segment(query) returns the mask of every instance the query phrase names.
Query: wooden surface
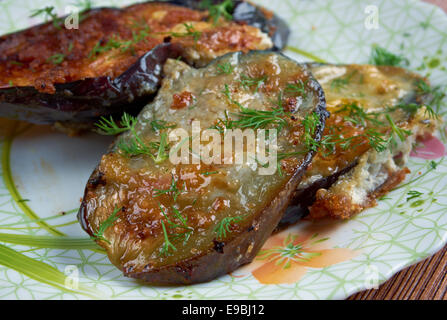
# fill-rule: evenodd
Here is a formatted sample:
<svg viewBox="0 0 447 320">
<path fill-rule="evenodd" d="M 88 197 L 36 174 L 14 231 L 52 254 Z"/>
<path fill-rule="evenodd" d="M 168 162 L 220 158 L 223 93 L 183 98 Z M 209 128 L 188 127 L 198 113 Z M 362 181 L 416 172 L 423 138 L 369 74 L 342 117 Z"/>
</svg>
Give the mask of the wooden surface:
<svg viewBox="0 0 447 320">
<path fill-rule="evenodd" d="M 447 300 L 447 245 L 439 252 L 430 258 L 423 261 L 400 272 L 382 285 L 377 289 L 368 290 L 353 295 L 348 299 L 353 300 L 414 300 L 422 299 L 425 300 Z"/>
<path fill-rule="evenodd" d="M 368 290 L 353 295 L 348 299 L 353 300 L 388 300 L 403 299 L 414 300 L 418 299 L 429 300 L 433 299 L 440 300 L 447 300 L 447 245 L 439 252 L 430 258 L 423 261 L 400 272 L 382 285 L 376 290 Z M 425 1 L 439 6 L 447 12 L 447 0 L 427 0 Z"/>
</svg>

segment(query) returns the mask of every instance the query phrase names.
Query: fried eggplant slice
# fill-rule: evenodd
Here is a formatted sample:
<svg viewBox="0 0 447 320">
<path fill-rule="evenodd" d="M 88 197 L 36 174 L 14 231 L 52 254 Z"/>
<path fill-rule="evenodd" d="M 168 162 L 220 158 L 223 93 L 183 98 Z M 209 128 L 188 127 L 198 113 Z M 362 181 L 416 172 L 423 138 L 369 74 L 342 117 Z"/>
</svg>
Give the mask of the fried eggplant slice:
<svg viewBox="0 0 447 320">
<path fill-rule="evenodd" d="M 311 218 L 331 217 L 338 219 L 347 219 L 367 208 L 376 205 L 376 200 L 391 190 L 401 182 L 409 171 L 405 166 L 413 145 L 417 139 L 433 132 L 437 125 L 437 117 L 434 110 L 429 105 L 432 98 L 428 83 L 420 76 L 404 69 L 395 67 L 364 65 L 312 65 L 311 70 L 324 89 L 327 101 L 327 108 L 331 115 L 327 121 L 320 149 L 295 193 L 293 201 L 278 228 L 294 222 L 307 215 Z"/>
<path fill-rule="evenodd" d="M 277 37 L 278 29 L 287 28 L 283 22 L 274 16 L 262 16 L 262 10 L 250 4 L 238 2 L 228 8 L 234 10 L 235 16 L 221 16 L 214 19 L 207 10 L 197 8 L 187 1 L 174 1 L 174 3 L 164 2 L 150 2 L 132 5 L 123 9 L 113 8 L 100 8 L 82 12 L 78 29 L 66 29 L 62 18 L 15 33 L 0 37 L 0 116 L 19 119 L 36 123 L 72 122 L 77 123 L 90 122 L 100 116 L 140 110 L 160 86 L 160 67 L 167 59 L 181 56 L 187 62 L 196 66 L 205 65 L 213 59 L 229 52 L 272 49 L 274 45 L 270 36 Z M 253 8 L 253 15 L 237 14 L 242 8 Z M 288 36 L 278 36 L 285 42 Z M 276 22 L 278 28 L 273 31 Z M 256 14 L 256 19 L 250 20 Z M 270 33 L 263 32 L 260 28 Z"/>
<path fill-rule="evenodd" d="M 195 69 L 180 61 L 169 59 L 165 65 L 162 86 L 153 102 L 143 109 L 136 120 L 126 117 L 122 121 L 130 130 L 119 136 L 108 154 L 104 156 L 88 182 L 78 218 L 85 231 L 107 250 L 110 261 L 124 272 L 125 276 L 141 279 L 152 284 L 187 284 L 208 281 L 227 273 L 252 260 L 278 223 L 314 153 L 313 145 L 320 140 L 327 115 L 323 91 L 306 67 L 278 53 L 261 51 L 227 54 L 203 68 Z M 277 129 L 277 147 L 269 144 L 269 150 L 277 150 L 274 174 L 261 175 L 258 169 L 266 167 L 262 161 L 245 161 L 239 164 L 202 162 L 202 153 L 195 152 L 190 141 L 201 134 L 193 131 L 193 121 L 199 121 L 202 129 L 211 128 L 222 139 L 218 145 L 222 146 L 231 129 Z M 172 152 L 176 153 L 185 142 L 189 163 L 174 164 L 166 157 Z M 165 138 L 178 129 L 185 129 L 190 135 L 169 144 Z M 103 124 L 100 126 L 112 133 L 120 128 Z M 227 159 L 234 157 L 222 151 L 220 157 Z"/>
</svg>

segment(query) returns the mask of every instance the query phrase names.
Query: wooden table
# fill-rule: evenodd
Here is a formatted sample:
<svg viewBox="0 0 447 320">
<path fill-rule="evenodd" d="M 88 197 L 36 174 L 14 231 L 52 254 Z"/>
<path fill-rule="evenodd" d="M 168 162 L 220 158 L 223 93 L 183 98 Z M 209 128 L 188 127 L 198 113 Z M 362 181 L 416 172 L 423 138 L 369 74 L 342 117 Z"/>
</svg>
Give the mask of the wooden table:
<svg viewBox="0 0 447 320">
<path fill-rule="evenodd" d="M 412 300 L 419 299 L 438 299 L 447 300 L 447 244 L 442 250 L 432 257 L 406 269 L 398 273 L 382 285 L 376 290 L 368 290 L 353 295 L 348 299 L 353 300 L 410 299 Z M 438 5 L 447 12 L 447 0 L 427 0 L 425 1 Z"/>
</svg>

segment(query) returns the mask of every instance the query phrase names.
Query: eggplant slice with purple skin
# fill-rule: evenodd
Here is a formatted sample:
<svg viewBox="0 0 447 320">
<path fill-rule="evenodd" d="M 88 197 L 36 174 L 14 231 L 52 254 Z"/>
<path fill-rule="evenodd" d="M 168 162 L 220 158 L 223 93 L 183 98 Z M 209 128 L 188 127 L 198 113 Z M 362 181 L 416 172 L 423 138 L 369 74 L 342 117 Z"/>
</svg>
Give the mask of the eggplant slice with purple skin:
<svg viewBox="0 0 447 320">
<path fill-rule="evenodd" d="M 143 109 L 135 120 L 126 116 L 122 122 L 129 130 L 118 137 L 108 153 L 103 156 L 100 163 L 88 181 L 78 218 L 84 230 L 106 249 L 109 258 L 126 276 L 143 280 L 151 284 L 166 285 L 188 284 L 209 281 L 234 270 L 242 265 L 252 261 L 279 221 L 314 154 L 312 146 L 320 140 L 326 118 L 324 93 L 307 68 L 279 53 L 260 51 L 247 53 L 231 53 L 217 59 L 204 68 L 195 69 L 180 61 L 169 59 L 165 65 L 162 85 L 155 99 Z M 174 130 L 184 129 L 192 140 L 198 133 L 191 133 L 194 121 L 199 121 L 202 129 L 212 128 L 217 136 L 222 137 L 220 148 L 226 136 L 231 138 L 229 129 L 245 129 L 256 128 L 277 129 L 277 146 L 278 158 L 273 161 L 273 171 L 266 175 L 259 174 L 264 165 L 247 155 L 242 164 L 219 164 L 202 161 L 202 156 L 197 156 L 187 136 L 169 144 L 166 139 Z M 173 164 L 167 157 L 170 152 L 178 153 L 184 143 L 189 164 Z M 110 135 L 116 132 L 110 124 L 105 129 L 110 128 Z M 192 159 L 201 159 L 195 165 Z"/>
<path fill-rule="evenodd" d="M 433 110 L 430 106 L 435 98 L 429 85 L 423 77 L 402 68 L 387 66 L 311 64 L 310 69 L 322 86 L 326 96 L 327 108 L 331 115 L 327 121 L 320 149 L 296 191 L 292 201 L 279 225 L 278 230 L 296 222 L 305 217 L 316 219 L 328 217 L 336 219 L 348 219 L 365 209 L 376 205 L 376 200 L 389 192 L 405 179 L 408 170 L 405 166 L 413 145 L 420 138 L 432 133 L 437 127 L 437 120 Z"/>
<path fill-rule="evenodd" d="M 137 4 L 122 9 L 112 8 L 98 8 L 81 13 L 79 29 L 65 29 L 62 18 L 15 33 L 0 37 L 0 116 L 41 124 L 62 123 L 90 123 L 101 116 L 110 115 L 121 115 L 124 111 L 135 114 L 149 101 L 160 85 L 160 69 L 167 58 L 181 57 L 192 65 L 198 66 L 207 64 L 213 59 L 229 52 L 274 49 L 281 49 L 287 41 L 289 30 L 282 20 L 265 10 L 242 1 L 236 1 L 230 8 L 234 18 L 230 21 L 221 16 L 216 23 L 206 10 L 195 1 L 168 1 Z"/>
</svg>

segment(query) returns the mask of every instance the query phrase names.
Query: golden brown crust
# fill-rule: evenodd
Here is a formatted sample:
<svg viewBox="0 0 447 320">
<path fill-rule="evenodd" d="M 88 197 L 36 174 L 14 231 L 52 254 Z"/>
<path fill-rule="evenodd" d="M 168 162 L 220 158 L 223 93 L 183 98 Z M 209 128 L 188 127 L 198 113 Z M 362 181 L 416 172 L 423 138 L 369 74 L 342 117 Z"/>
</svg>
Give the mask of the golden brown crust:
<svg viewBox="0 0 447 320">
<path fill-rule="evenodd" d="M 169 4 L 155 3 L 143 3 L 130 6 L 123 9 L 104 8 L 88 11 L 79 25 L 79 29 L 64 29 L 63 20 L 58 28 L 51 22 L 12 34 L 0 37 L 0 89 L 12 86 L 32 86 L 42 92 L 55 93 L 54 84 L 71 82 L 82 79 L 103 76 L 114 78 L 123 73 L 145 53 L 164 41 L 169 37 L 171 42 L 179 43 L 186 48 L 204 52 L 208 55 L 213 52 L 248 51 L 254 49 L 265 49 L 257 28 L 226 21 L 216 26 L 211 23 L 205 22 L 207 13 Z M 131 41 L 131 46 L 125 51 L 125 45 L 94 54 L 94 48 L 100 46 L 104 47 L 111 40 L 116 40 L 122 44 Z M 187 34 L 184 23 L 192 24 L 195 30 L 201 32 L 199 37 Z M 61 61 L 56 61 L 51 58 L 58 54 Z M 137 37 L 141 37 L 139 41 L 132 41 Z"/>
<path fill-rule="evenodd" d="M 363 204 L 355 204 L 350 197 L 344 194 L 334 193 L 325 189 L 319 189 L 316 194 L 316 201 L 309 208 L 309 219 L 318 219 L 326 217 L 337 219 L 349 219 L 351 218 L 365 209 L 376 206 L 377 202 L 376 200 L 389 192 L 402 182 L 410 171 L 408 167 L 394 172 L 389 172 L 387 180 L 379 187 L 375 190 L 369 193 Z"/>
</svg>

